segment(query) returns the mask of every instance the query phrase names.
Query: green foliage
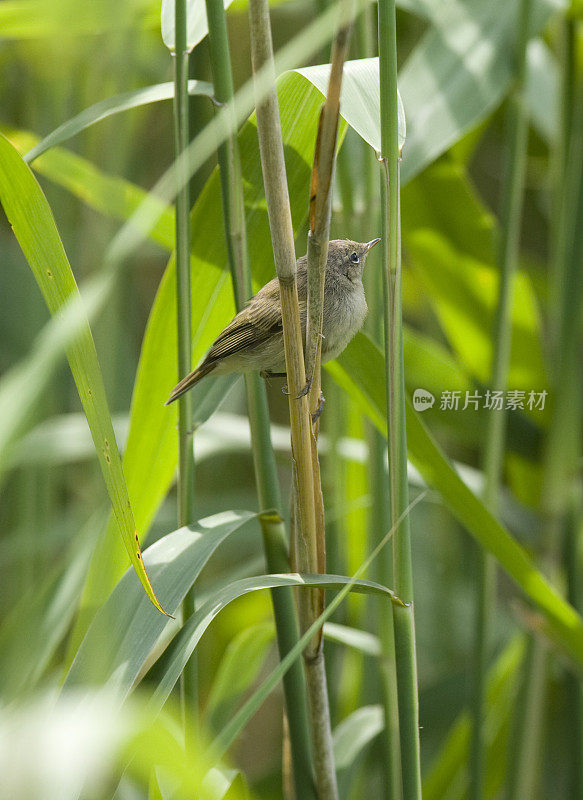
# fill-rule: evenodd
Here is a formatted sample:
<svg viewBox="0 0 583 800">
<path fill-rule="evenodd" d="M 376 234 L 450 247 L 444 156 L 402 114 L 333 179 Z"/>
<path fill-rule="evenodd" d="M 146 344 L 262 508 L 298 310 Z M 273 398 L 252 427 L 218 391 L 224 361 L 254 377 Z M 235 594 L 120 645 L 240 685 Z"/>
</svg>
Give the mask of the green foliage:
<svg viewBox="0 0 583 800">
<path fill-rule="evenodd" d="M 320 446 L 331 576 L 264 575 L 255 514 L 256 500 L 242 383 L 234 375 L 205 380 L 193 391 L 196 525 L 176 530 L 174 487 L 177 462 L 176 408 L 163 405 L 178 377 L 172 179 L 156 184 L 173 160 L 169 83 L 170 56 L 161 40 L 159 3 L 143 0 L 115 4 L 110 0 L 8 0 L 0 5 L 4 98 L 0 147 L 0 199 L 10 224 L 0 228 L 0 481 L 0 754 L 4 791 L 17 800 L 43 798 L 281 798 L 281 678 L 303 646 L 272 671 L 274 628 L 266 590 L 296 592 L 308 584 L 334 589 L 333 605 L 358 588 L 323 627 L 341 797 L 383 797 L 385 659 L 387 586 L 349 580 L 387 530 L 377 492 L 386 485 L 385 359 L 378 346 L 381 310 L 378 251 L 367 260 L 368 335 L 358 334 L 338 360 L 326 365 Z M 430 491 L 411 513 L 424 798 L 467 798 L 472 724 L 466 705 L 473 629 L 474 549 L 490 553 L 508 577 L 498 594 L 485 716 L 485 797 L 506 793 L 514 766 L 507 753 L 525 653 L 523 629 L 533 630 L 554 661 L 547 683 L 549 716 L 525 733 L 543 737 L 539 796 L 575 796 L 580 717 L 566 670 L 579 674 L 583 665 L 583 625 L 580 612 L 562 598 L 563 575 L 569 574 L 569 598 L 575 603 L 581 504 L 579 488 L 580 420 L 575 356 L 580 350 L 577 217 L 579 118 L 573 111 L 581 83 L 577 11 L 560 0 L 534 0 L 527 57 L 526 101 L 531 123 L 522 243 L 514 291 L 509 389 L 549 393 L 545 408 L 509 411 L 499 519 L 482 502 L 482 459 L 491 411 L 441 409 L 439 399 L 444 391 L 485 395 L 490 380 L 499 274 L 497 213 L 503 158 L 502 120 L 515 75 L 514 46 L 518 0 L 402 0 L 397 6 L 402 163 L 403 339 L 405 392 L 423 388 L 437 399 L 423 414 L 406 405 L 410 489 Z M 212 152 L 222 131 L 207 95 L 211 94 L 203 3 L 189 2 L 193 136 L 200 134 L 191 186 L 192 357 L 196 363 L 234 313 L 219 177 Z M 330 69 L 321 43 L 332 35 L 336 9 L 278 0 L 270 4 L 275 48 L 285 42 L 278 92 L 297 254 L 304 254 L 310 173 L 319 112 Z M 380 206 L 373 154 L 381 145 L 379 67 L 370 44 L 375 5 L 363 4 L 342 92 L 341 155 L 332 216 L 333 236 L 367 240 L 380 234 Z M 251 93 L 247 85 L 237 110 L 250 262 L 255 290 L 274 275 L 273 260 Z M 267 387 L 284 509 L 291 484 L 287 415 L 278 380 Z M 236 87 L 248 81 L 247 0 L 236 0 L 229 8 L 229 38 Z M 199 664 L 200 712 L 197 720 L 173 707 L 180 674 L 194 649 Z M 140 570 L 133 533 L 150 544 L 143 560 L 169 620 L 153 608 L 129 563 L 126 546 Z M 558 547 L 567 509 L 572 537 L 571 562 L 564 565 Z M 172 48 L 174 3 L 162 3 L 162 34 Z M 189 620 L 177 615 L 181 600 L 193 585 L 198 602 Z M 561 294 L 560 256 L 574 273 Z M 555 546 L 548 548 L 549 517 L 556 526 Z M 49 773 L 46 742 L 56 743 Z M 124 263 L 111 260 L 111 240 Z"/>
<path fill-rule="evenodd" d="M 31 391 L 23 404 L 22 395 L 16 395 L 14 381 L 10 387 L 13 398 L 5 391 L 8 406 L 5 418 L 4 451 L 28 412 L 26 403 L 32 404 L 46 387 L 47 371 L 64 347 L 87 418 L 114 513 L 116 528 L 142 584 L 153 604 L 162 612 L 143 565 L 132 512 L 96 352 L 89 324 L 85 317 L 76 283 L 59 236 L 48 204 L 33 175 L 8 140 L 0 137 L 0 200 L 14 232 L 33 272 L 50 311 L 58 321 L 44 338 L 45 350 L 39 349 L 44 362 L 38 383 L 34 375 L 27 383 Z M 11 414 L 10 405 L 18 405 Z"/>
</svg>

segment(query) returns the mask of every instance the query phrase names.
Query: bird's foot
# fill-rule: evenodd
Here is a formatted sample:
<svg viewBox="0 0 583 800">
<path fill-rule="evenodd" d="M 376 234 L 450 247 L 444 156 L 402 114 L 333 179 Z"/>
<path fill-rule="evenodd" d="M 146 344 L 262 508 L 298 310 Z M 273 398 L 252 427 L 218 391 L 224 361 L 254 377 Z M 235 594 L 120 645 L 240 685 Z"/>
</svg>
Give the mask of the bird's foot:
<svg viewBox="0 0 583 800">
<path fill-rule="evenodd" d="M 300 399 L 306 395 L 307 395 L 310 390 L 312 383 L 312 378 L 308 378 L 305 385 L 298 395 L 297 394 L 296 399 Z M 287 383 L 282 388 L 282 394 L 289 396 L 290 392 L 288 390 Z"/>
<path fill-rule="evenodd" d="M 319 402 L 317 407 L 315 411 L 311 415 L 311 419 L 313 426 L 317 422 L 323 411 L 325 402 L 325 398 L 322 392 L 320 390 Z"/>
<path fill-rule="evenodd" d="M 312 383 L 312 378 L 310 377 L 311 378 L 307 378 L 305 386 L 303 388 L 297 396 L 296 399 L 300 399 L 306 395 L 307 395 L 310 390 Z"/>
</svg>

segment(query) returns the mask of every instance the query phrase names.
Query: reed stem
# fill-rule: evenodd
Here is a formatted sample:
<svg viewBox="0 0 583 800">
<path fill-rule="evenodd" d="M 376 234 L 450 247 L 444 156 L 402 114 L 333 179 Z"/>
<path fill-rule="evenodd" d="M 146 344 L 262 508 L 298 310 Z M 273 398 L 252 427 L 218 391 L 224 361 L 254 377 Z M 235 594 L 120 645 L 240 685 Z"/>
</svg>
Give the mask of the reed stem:
<svg viewBox="0 0 583 800">
<path fill-rule="evenodd" d="M 557 260 L 551 273 L 552 283 L 549 294 L 557 306 L 553 318 L 557 327 L 551 355 L 551 385 L 550 399 L 552 411 L 543 460 L 543 484 L 541 498 L 541 511 L 544 523 L 542 548 L 544 569 L 549 572 L 556 570 L 566 521 L 579 473 L 581 425 L 580 413 L 582 392 L 580 366 L 581 330 L 580 322 L 583 309 L 583 277 L 580 266 L 583 258 L 583 105 L 583 83 L 576 81 L 576 69 L 567 59 L 563 66 L 563 99 L 572 98 L 573 108 L 563 108 L 559 166 L 556 173 L 558 211 L 553 232 L 554 244 L 552 251 Z M 546 642 L 541 637 L 532 635 L 529 644 L 511 749 L 510 763 L 512 768 L 508 797 L 513 800 L 534 796 L 538 779 L 541 750 L 541 721 L 544 715 L 548 654 Z"/>
<path fill-rule="evenodd" d="M 289 564 L 284 522 L 281 516 L 281 500 L 274 453 L 272 448 L 268 406 L 265 385 L 257 373 L 245 376 L 246 392 L 259 505 L 262 512 L 260 518 L 267 568 L 270 573 L 283 573 L 289 571 Z M 243 187 L 237 138 L 235 133 L 231 133 L 229 139 L 220 146 L 218 152 L 222 191 L 224 219 L 228 254 L 237 309 L 241 309 L 253 292 L 248 254 Z M 294 785 L 296 797 L 314 798 L 307 707 L 307 698 L 301 662 L 297 660 L 283 678 Z M 206 0 L 211 64 L 216 98 L 222 104 L 232 101 L 234 90 L 225 11 L 222 0 Z M 279 652 L 282 659 L 300 637 L 292 589 L 271 592 Z"/>
<path fill-rule="evenodd" d="M 387 414 L 389 460 L 389 491 L 392 523 L 400 519 L 408 503 L 407 458 L 403 351 L 400 220 L 400 156 L 398 132 L 397 58 L 395 0 L 379 0 L 378 19 L 381 114 L 381 178 L 385 336 Z M 407 605 L 393 610 L 403 796 L 404 800 L 418 800 L 421 796 L 421 788 L 418 697 L 413 600 L 413 583 L 409 518 L 406 514 L 396 530 L 393 540 L 393 570 L 394 590 Z"/>
<path fill-rule="evenodd" d="M 491 391 L 504 391 L 507 387 L 511 348 L 513 287 L 518 259 L 526 165 L 528 134 L 528 116 L 524 99 L 524 88 L 526 73 L 526 53 L 531 0 L 522 0 L 519 11 L 516 48 L 516 81 L 509 100 L 505 147 L 506 159 L 500 219 L 499 265 L 500 279 L 497 308 L 494 327 Z M 472 703 L 473 728 L 470 761 L 470 800 L 483 800 L 485 788 L 485 743 L 486 687 L 496 589 L 495 562 L 490 555 L 478 548 L 477 614 L 474 647 L 474 681 Z M 506 411 L 502 409 L 490 411 L 484 457 L 484 502 L 493 514 L 497 513 L 499 487 L 502 479 L 505 443 Z"/>
<path fill-rule="evenodd" d="M 192 338 L 190 272 L 190 225 L 189 178 L 185 162 L 180 158 L 189 145 L 189 109 L 188 78 L 189 56 L 187 44 L 186 0 L 175 0 L 175 25 L 174 82 L 175 86 L 174 105 L 174 127 L 175 157 L 185 168 L 177 177 L 179 187 L 175 200 L 176 222 L 176 269 L 177 313 L 178 369 L 180 379 L 191 371 L 191 344 Z M 194 460 L 192 430 L 192 397 L 188 392 L 178 400 L 178 526 L 188 525 L 194 521 Z M 181 692 L 184 713 L 190 712 L 196 715 L 198 703 L 198 687 L 196 658 L 193 654 L 181 676 Z M 184 599 L 182 609 L 183 619 L 187 619 L 194 611 L 194 594 L 192 589 Z"/>
<path fill-rule="evenodd" d="M 270 87 L 267 94 L 257 105 L 258 134 L 268 213 L 277 274 L 279 279 L 291 430 L 292 452 L 297 502 L 294 513 L 297 536 L 295 551 L 299 556 L 299 563 L 319 567 L 316 513 L 316 491 L 320 491 L 319 471 L 316 479 L 312 458 L 311 423 L 305 391 L 306 379 L 296 277 L 296 264 L 288 189 L 279 116 L 268 4 L 266 0 L 250 0 L 251 55 L 254 78 L 263 68 L 268 70 Z M 320 634 L 314 636 L 305 656 L 306 672 L 310 701 L 313 746 L 319 748 L 314 754 L 318 800 L 336 800 L 337 793 L 328 718 L 321 714 L 321 709 L 328 706 L 324 669 L 318 669 L 321 638 Z M 311 591 L 307 598 L 310 618 L 318 617 L 318 595 Z M 322 725 L 327 729 L 324 736 Z"/>
</svg>

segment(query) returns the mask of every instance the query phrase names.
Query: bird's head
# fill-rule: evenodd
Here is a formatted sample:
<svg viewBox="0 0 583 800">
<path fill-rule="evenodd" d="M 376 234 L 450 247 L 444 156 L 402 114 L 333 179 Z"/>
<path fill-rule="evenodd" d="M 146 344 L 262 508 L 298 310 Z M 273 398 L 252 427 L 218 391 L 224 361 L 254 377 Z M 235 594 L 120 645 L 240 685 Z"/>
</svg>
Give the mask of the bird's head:
<svg viewBox="0 0 583 800">
<path fill-rule="evenodd" d="M 343 275 L 353 282 L 359 281 L 362 277 L 366 257 L 371 248 L 381 241 L 378 237 L 368 242 L 360 243 L 349 240 L 333 240 L 329 242 L 328 253 L 327 266 L 329 270 L 333 270 Z"/>
</svg>

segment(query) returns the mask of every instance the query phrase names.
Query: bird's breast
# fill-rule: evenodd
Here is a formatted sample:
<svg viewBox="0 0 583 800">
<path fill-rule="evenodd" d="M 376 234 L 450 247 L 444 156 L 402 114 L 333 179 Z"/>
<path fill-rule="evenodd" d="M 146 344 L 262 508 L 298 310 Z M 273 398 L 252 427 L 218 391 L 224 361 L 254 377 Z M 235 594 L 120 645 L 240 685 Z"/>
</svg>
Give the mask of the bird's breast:
<svg viewBox="0 0 583 800">
<path fill-rule="evenodd" d="M 350 341 L 363 325 L 367 312 L 367 306 L 362 283 L 361 282 L 352 288 L 341 287 L 325 293 L 324 304 L 324 311 L 322 353 L 322 360 L 326 361 L 336 358 L 345 348 Z"/>
</svg>

